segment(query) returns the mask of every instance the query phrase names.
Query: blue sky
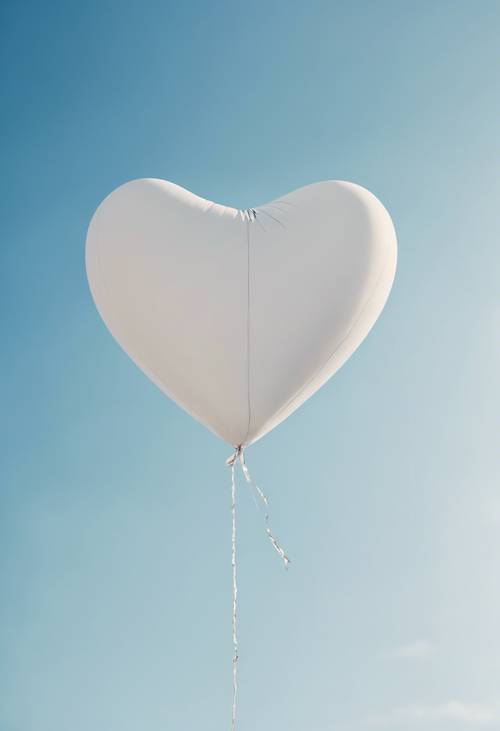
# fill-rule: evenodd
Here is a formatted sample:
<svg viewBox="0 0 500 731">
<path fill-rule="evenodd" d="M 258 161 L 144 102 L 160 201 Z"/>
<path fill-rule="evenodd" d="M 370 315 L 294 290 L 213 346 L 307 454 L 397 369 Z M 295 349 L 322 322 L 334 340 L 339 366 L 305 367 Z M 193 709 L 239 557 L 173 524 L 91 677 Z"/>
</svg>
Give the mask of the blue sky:
<svg viewBox="0 0 500 731">
<path fill-rule="evenodd" d="M 255 206 L 310 182 L 332 178 L 352 180 L 372 190 L 392 213 L 399 237 L 399 267 L 391 299 L 371 335 L 341 371 L 300 410 L 248 452 L 250 467 L 270 498 L 274 529 L 294 561 L 286 574 L 264 536 L 261 518 L 243 484 L 240 490 L 240 730 L 331 731 L 500 729 L 500 499 L 497 433 L 499 351 L 498 154 L 500 5 L 493 1 L 353 2 L 53 2 L 4 3 L 1 11 L 2 145 L 1 246 L 2 438 L 0 516 L 0 731 L 163 731 L 169 729 L 218 730 L 230 727 L 231 679 L 230 515 L 227 447 L 166 399 L 125 356 L 101 323 L 88 292 L 84 266 L 85 229 L 96 206 L 118 184 L 137 177 L 165 177 L 207 198 L 240 208 Z"/>
</svg>

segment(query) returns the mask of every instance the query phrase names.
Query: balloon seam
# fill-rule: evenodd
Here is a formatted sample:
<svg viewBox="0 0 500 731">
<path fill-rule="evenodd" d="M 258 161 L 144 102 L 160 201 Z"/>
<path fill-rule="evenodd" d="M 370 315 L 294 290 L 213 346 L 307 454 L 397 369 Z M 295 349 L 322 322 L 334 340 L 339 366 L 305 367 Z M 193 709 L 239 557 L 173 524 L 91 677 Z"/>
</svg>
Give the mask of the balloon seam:
<svg viewBox="0 0 500 731">
<path fill-rule="evenodd" d="M 246 222 L 246 236 L 247 258 L 247 302 L 246 325 L 246 339 L 247 361 L 247 403 L 248 415 L 247 430 L 242 445 L 246 444 L 250 431 L 252 415 L 251 406 L 251 395 L 250 391 L 251 387 L 251 376 L 250 333 L 250 328 L 251 324 L 250 317 L 250 307 L 251 303 L 250 288 L 250 216 L 248 216 Z"/>
</svg>

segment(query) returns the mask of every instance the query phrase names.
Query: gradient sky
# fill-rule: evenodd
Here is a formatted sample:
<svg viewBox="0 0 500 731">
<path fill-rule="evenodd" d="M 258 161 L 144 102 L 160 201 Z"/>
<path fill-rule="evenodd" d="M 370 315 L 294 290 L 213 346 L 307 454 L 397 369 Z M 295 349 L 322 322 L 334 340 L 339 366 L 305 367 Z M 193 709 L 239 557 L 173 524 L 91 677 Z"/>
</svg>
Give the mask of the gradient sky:
<svg viewBox="0 0 500 731">
<path fill-rule="evenodd" d="M 286 574 L 264 535 L 262 521 L 244 484 L 239 491 L 240 731 L 327 731 L 500 729 L 500 498 L 498 454 L 499 202 L 498 152 L 500 3 L 491 0 L 252 2 L 15 2 L 1 6 L 2 115 L 1 274 L 2 410 L 0 524 L 0 731 L 219 731 L 230 728 L 231 685 L 230 484 L 224 461 L 231 451 L 155 389 L 109 336 L 92 303 L 84 268 L 85 229 L 97 205 L 115 186 L 137 177 L 165 177 L 207 198 L 240 208 L 258 205 L 308 183 L 331 178 L 352 180 L 372 190 L 392 213 L 399 239 L 399 267 L 390 301 L 371 335 L 341 371 L 290 419 L 248 451 L 249 466 L 270 498 L 273 528 L 294 562 Z"/>
</svg>

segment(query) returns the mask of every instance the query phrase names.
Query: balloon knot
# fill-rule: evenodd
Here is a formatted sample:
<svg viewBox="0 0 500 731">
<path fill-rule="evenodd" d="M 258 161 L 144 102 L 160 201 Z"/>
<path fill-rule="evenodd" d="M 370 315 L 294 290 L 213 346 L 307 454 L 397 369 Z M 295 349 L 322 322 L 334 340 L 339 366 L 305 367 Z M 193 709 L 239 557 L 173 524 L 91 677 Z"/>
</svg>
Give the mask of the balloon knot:
<svg viewBox="0 0 500 731">
<path fill-rule="evenodd" d="M 244 449 L 242 445 L 237 445 L 234 452 L 226 461 L 226 465 L 231 467 L 239 460 L 240 460 L 243 453 L 243 449 Z"/>
</svg>

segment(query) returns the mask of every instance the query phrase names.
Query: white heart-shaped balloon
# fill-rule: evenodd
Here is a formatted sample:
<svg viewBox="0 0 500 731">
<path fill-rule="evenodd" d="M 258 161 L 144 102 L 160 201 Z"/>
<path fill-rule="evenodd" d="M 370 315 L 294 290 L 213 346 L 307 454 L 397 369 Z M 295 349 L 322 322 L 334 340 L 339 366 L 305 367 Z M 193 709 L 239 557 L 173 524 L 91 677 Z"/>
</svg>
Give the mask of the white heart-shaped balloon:
<svg viewBox="0 0 500 731">
<path fill-rule="evenodd" d="M 390 292 L 396 268 L 396 238 L 391 218 L 381 203 L 368 190 L 349 182 L 331 181 L 306 186 L 259 208 L 242 211 L 209 202 L 172 183 L 155 179 L 137 179 L 118 188 L 98 207 L 89 227 L 86 253 L 88 278 L 96 306 L 112 334 L 144 373 L 182 408 L 230 444 L 244 446 L 256 441 L 287 417 L 333 375 L 361 343 L 377 319 Z"/>
</svg>

